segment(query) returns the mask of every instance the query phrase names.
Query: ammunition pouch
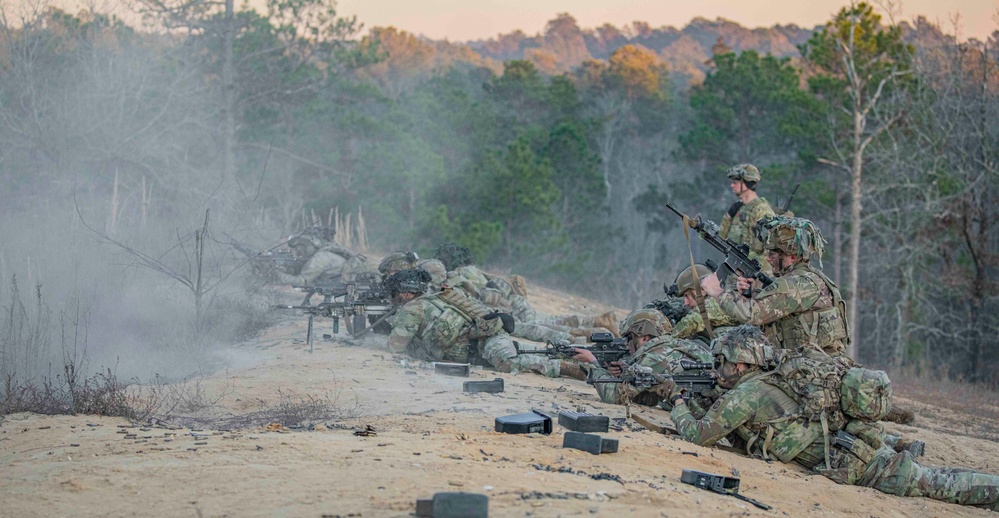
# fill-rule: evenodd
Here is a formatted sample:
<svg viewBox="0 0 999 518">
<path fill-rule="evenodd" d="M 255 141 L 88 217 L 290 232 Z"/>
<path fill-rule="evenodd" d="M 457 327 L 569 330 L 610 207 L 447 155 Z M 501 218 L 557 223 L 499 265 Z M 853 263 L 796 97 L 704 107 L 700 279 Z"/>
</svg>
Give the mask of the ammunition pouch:
<svg viewBox="0 0 999 518">
<path fill-rule="evenodd" d="M 502 328 L 506 333 L 511 334 L 515 331 L 515 321 L 512 315 L 507 313 L 493 312 L 483 316 L 484 320 L 488 321 L 499 318 L 502 323 Z"/>
</svg>

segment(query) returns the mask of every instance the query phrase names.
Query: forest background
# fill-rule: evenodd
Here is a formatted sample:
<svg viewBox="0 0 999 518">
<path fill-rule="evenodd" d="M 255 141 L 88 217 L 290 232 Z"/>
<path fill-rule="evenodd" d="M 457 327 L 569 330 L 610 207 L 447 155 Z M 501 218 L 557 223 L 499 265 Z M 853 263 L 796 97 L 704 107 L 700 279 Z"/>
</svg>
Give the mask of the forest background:
<svg viewBox="0 0 999 518">
<path fill-rule="evenodd" d="M 245 262 L 227 246 L 236 238 L 266 249 L 316 220 L 339 222 L 341 242 L 377 251 L 414 250 L 428 257 L 440 242 L 453 241 L 469 246 L 481 266 L 631 309 L 660 297 L 688 258 L 680 221 L 663 210 L 666 202 L 718 222 L 733 200 L 724 171 L 735 163 L 752 162 L 764 172 L 759 192 L 776 205 L 800 184 L 790 210 L 817 223 L 829 243 L 821 263 L 850 301 L 855 352 L 862 362 L 893 370 L 999 385 L 997 270 L 999 231 L 994 224 L 999 188 L 999 30 L 986 41 L 958 39 L 922 18 L 902 22 L 864 2 L 841 10 L 825 26 L 748 29 L 724 20 L 696 19 L 681 29 L 643 24 L 581 28 L 570 14 L 559 15 L 534 37 L 518 31 L 480 42 L 433 41 L 388 26 L 364 30 L 360 20 L 339 16 L 331 0 L 270 0 L 260 12 L 226 2 L 141 0 L 133 24 L 94 10 L 72 14 L 54 8 L 3 9 L 0 30 L 0 273 L 3 307 L 0 370 L 8 390 L 37 376 L 72 378 L 87 370 L 81 359 L 133 375 L 181 373 L 206 366 L 204 353 L 216 344 L 238 340 L 253 315 L 244 295 L 260 287 L 245 277 Z M 697 260 L 720 257 L 695 237 L 690 245 Z"/>
</svg>

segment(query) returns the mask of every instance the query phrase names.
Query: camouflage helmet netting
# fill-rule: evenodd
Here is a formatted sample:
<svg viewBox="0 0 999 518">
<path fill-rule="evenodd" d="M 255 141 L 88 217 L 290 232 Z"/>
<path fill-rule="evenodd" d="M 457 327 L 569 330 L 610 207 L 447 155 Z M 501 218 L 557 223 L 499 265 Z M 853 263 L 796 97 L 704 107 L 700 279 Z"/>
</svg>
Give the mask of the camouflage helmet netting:
<svg viewBox="0 0 999 518">
<path fill-rule="evenodd" d="M 676 292 L 677 296 L 682 296 L 686 291 L 695 289 L 694 281 L 694 277 L 692 274 L 692 269 L 689 265 L 677 275 L 674 284 L 676 287 Z M 708 266 L 701 264 L 695 264 L 698 280 L 712 273 L 712 271 Z"/>
<path fill-rule="evenodd" d="M 390 272 L 395 272 L 415 268 L 418 260 L 417 254 L 410 252 L 405 252 L 399 251 L 388 254 L 380 263 L 377 270 L 384 275 Z"/>
<path fill-rule="evenodd" d="M 428 285 L 432 279 L 430 274 L 424 270 L 414 269 L 410 269 L 397 272 L 387 278 L 383 283 L 385 287 L 393 296 L 400 293 L 407 293 L 422 294 L 426 292 Z"/>
<path fill-rule="evenodd" d="M 739 164 L 730 168 L 726 172 L 726 176 L 731 179 L 740 180 L 750 182 L 759 182 L 761 179 L 761 173 L 757 167 L 751 164 L 745 163 L 747 164 Z"/>
<path fill-rule="evenodd" d="M 825 242 L 818 228 L 809 220 L 802 218 L 783 216 L 776 216 L 761 225 L 758 233 L 763 239 L 765 249 L 780 251 L 790 255 L 796 255 L 807 260 L 814 254 L 819 258 L 820 264 Z"/>
<path fill-rule="evenodd" d="M 655 309 L 648 309 L 644 308 L 632 312 L 624 319 L 619 327 L 622 335 L 631 334 L 637 336 L 642 336 L 647 335 L 654 338 L 664 335 L 671 329 L 671 325 L 664 315 L 659 311 Z"/>
<path fill-rule="evenodd" d="M 768 341 L 759 328 L 755 326 L 745 324 L 736 327 L 713 341 L 711 347 L 713 356 L 723 356 L 729 363 L 743 363 L 760 366 L 766 368 L 775 364 L 776 356 Z"/>
<path fill-rule="evenodd" d="M 436 250 L 434 257 L 442 261 L 449 272 L 463 266 L 474 264 L 474 260 L 471 251 L 466 247 L 453 243 L 443 243 Z"/>
</svg>

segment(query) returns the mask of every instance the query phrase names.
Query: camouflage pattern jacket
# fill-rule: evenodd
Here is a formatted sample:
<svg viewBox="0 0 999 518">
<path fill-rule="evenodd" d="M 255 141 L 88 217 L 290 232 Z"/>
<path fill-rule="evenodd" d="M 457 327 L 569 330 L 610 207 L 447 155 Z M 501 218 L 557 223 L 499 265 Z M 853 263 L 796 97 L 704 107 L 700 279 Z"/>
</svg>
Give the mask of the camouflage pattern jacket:
<svg viewBox="0 0 999 518">
<path fill-rule="evenodd" d="M 748 452 L 766 458 L 773 456 L 786 463 L 793 462 L 816 471 L 837 483 L 867 487 L 898 496 L 927 497 L 948 502 L 999 510 L 999 476 L 960 468 L 932 468 L 920 466 L 909 451 L 897 452 L 884 445 L 884 431 L 879 424 L 856 420 L 849 421 L 844 431 L 856 438 L 850 449 L 843 449 L 835 445 L 831 446 L 830 465 L 826 465 L 824 438 L 820 425 L 804 426 L 802 419 L 796 419 L 799 407 L 795 400 L 767 380 L 771 373 L 756 372 L 748 375 L 715 402 L 701 419 L 696 419 L 684 402 L 671 410 L 671 418 L 684 440 L 709 447 L 727 435 L 733 443 L 744 444 Z"/>
<path fill-rule="evenodd" d="M 702 318 L 698 309 L 692 309 L 685 317 L 678 322 L 670 332 L 669 335 L 675 338 L 688 339 L 695 337 L 697 334 L 705 331 Z M 718 301 L 712 298 L 705 298 L 705 309 L 713 329 L 717 334 L 723 332 L 725 328 L 735 326 L 741 323 L 728 314 L 723 311 L 719 305 Z"/>
<path fill-rule="evenodd" d="M 691 360 L 699 362 L 712 362 L 712 354 L 698 341 L 679 339 L 669 336 L 661 336 L 648 341 L 633 354 L 625 357 L 621 360 L 628 366 L 638 365 L 648 367 L 658 374 L 674 374 L 683 372 L 679 362 L 683 360 Z M 621 383 L 598 383 L 594 385 L 602 401 L 614 404 L 624 404 L 627 397 Z M 614 378 L 604 367 L 594 367 L 590 369 L 590 377 L 595 380 Z M 648 397 L 639 397 L 638 402 L 652 406 L 658 403 L 659 399 L 650 392 Z M 631 392 L 632 399 L 646 391 L 639 389 Z"/>
<path fill-rule="evenodd" d="M 760 256 L 763 252 L 763 243 L 757 239 L 753 231 L 754 225 L 761 219 L 768 216 L 774 216 L 775 212 L 767 200 L 761 197 L 757 198 L 741 206 L 734 217 L 727 212 L 723 218 L 720 225 L 719 235 L 723 238 L 728 238 L 738 243 L 748 244 L 754 257 Z"/>
<path fill-rule="evenodd" d="M 800 262 L 775 280 L 773 284 L 755 293 L 751 300 L 734 291 L 726 291 L 718 297 L 719 305 L 723 311 L 736 320 L 760 326 L 772 344 L 787 349 L 793 349 L 803 346 L 817 347 L 831 356 L 845 355 L 847 346 L 850 341 L 845 304 L 836 285 L 821 272 L 806 262 Z"/>
<path fill-rule="evenodd" d="M 330 242 L 321 248 L 304 263 L 298 275 L 291 275 L 279 272 L 277 276 L 280 283 L 302 286 L 312 285 L 322 277 L 334 277 L 342 273 L 344 265 L 351 259 L 360 257 L 363 261 L 363 257 L 335 242 Z"/>
<path fill-rule="evenodd" d="M 470 346 L 473 340 L 491 337 L 502 331 L 501 319 L 485 320 L 480 317 L 490 310 L 457 290 L 446 290 L 442 292 L 425 295 L 412 300 L 399 309 L 390 321 L 392 328 L 388 342 L 389 349 L 395 354 L 407 353 L 416 358 L 427 361 L 469 362 L 470 358 Z"/>
</svg>

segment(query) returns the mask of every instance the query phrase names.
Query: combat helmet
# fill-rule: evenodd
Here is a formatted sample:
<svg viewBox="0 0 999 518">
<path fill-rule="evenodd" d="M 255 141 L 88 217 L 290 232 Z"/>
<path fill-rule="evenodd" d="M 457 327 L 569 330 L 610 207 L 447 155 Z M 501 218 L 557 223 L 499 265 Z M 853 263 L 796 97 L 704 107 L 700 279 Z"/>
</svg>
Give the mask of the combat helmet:
<svg viewBox="0 0 999 518">
<path fill-rule="evenodd" d="M 755 183 L 761 181 L 761 173 L 757 167 L 751 164 L 745 163 L 733 166 L 726 171 L 726 176 L 731 179 Z"/>
<path fill-rule="evenodd" d="M 425 293 L 432 279 L 430 274 L 424 270 L 416 269 L 409 269 L 396 272 L 383 281 L 384 286 L 392 296 L 402 293 L 411 293 L 421 295 Z"/>
<path fill-rule="evenodd" d="M 667 293 L 681 298 L 686 291 L 695 289 L 695 279 L 692 273 L 692 267 L 688 266 L 678 274 L 672 286 L 667 289 Z M 698 280 L 712 273 L 713 270 L 708 266 L 704 264 L 695 264 Z"/>
<path fill-rule="evenodd" d="M 442 261 L 449 272 L 463 266 L 474 264 L 474 259 L 472 253 L 467 247 L 454 243 L 449 242 L 439 245 L 435 253 L 434 257 Z"/>
<path fill-rule="evenodd" d="M 445 282 L 447 277 L 447 271 L 442 261 L 433 258 L 419 261 L 414 267 L 428 272 L 431 276 L 433 284 L 439 286 Z"/>
<path fill-rule="evenodd" d="M 377 270 L 383 275 L 389 275 L 396 272 L 412 269 L 416 267 L 419 258 L 415 252 L 408 252 L 398 251 L 386 255 L 379 265 Z"/>
<path fill-rule="evenodd" d="M 779 251 L 789 255 L 795 255 L 807 260 L 813 255 L 819 256 L 820 263 L 825 241 L 816 225 L 809 220 L 802 218 L 782 216 L 776 216 L 762 223 L 757 232 L 762 239 L 765 250 Z"/>
<path fill-rule="evenodd" d="M 671 330 L 671 325 L 664 315 L 659 311 L 653 308 L 644 308 L 632 312 L 624 319 L 619 327 L 621 332 L 622 336 L 643 336 L 647 335 L 655 338 L 663 335 Z"/>
<path fill-rule="evenodd" d="M 775 366 L 778 360 L 778 356 L 758 326 L 743 324 L 732 329 L 712 342 L 711 351 L 713 356 L 723 356 L 728 363 L 742 363 L 759 366 L 765 369 L 769 369 Z"/>
</svg>

